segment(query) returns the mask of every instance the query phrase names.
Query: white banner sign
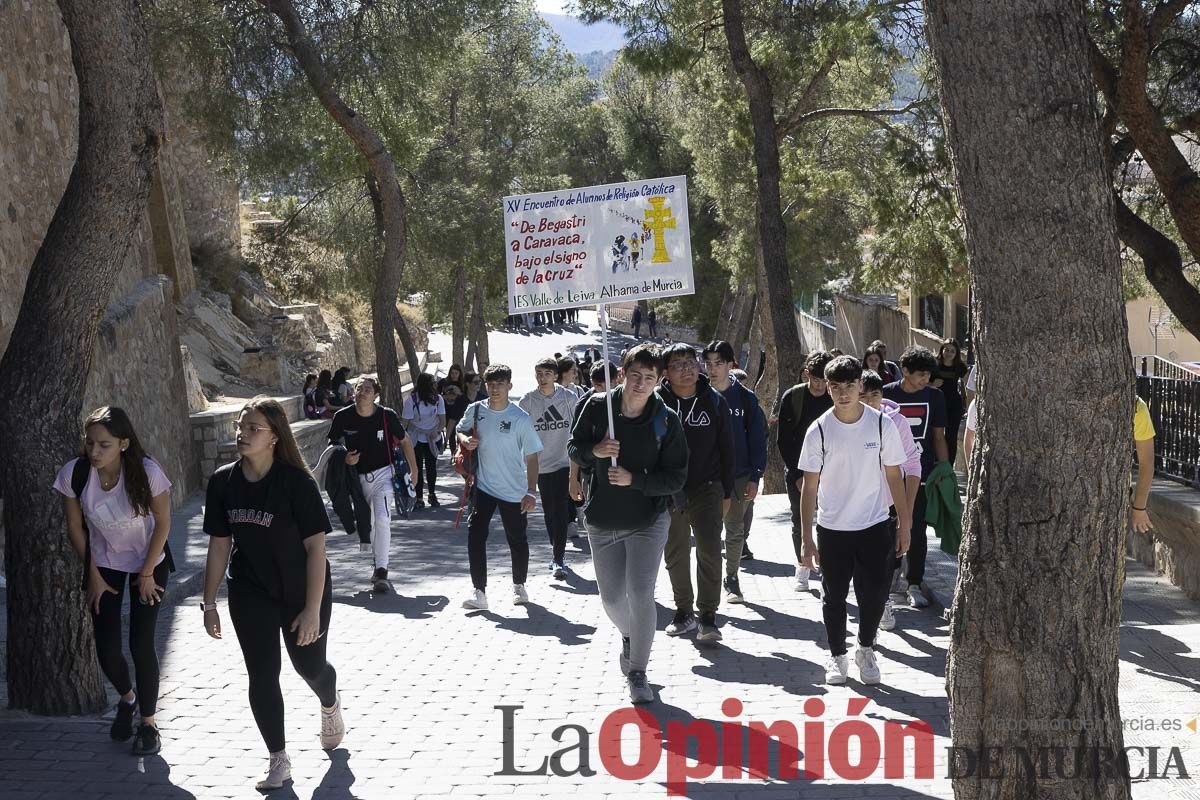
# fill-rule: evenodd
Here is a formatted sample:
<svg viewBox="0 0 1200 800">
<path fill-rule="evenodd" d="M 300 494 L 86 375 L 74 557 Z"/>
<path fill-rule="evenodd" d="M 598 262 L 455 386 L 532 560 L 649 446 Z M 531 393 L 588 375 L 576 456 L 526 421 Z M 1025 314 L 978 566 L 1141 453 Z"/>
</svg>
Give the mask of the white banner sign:
<svg viewBox="0 0 1200 800">
<path fill-rule="evenodd" d="M 680 176 L 508 197 L 504 198 L 509 313 L 522 313 L 553 308 L 566 308 L 694 293 L 686 178 Z"/>
</svg>

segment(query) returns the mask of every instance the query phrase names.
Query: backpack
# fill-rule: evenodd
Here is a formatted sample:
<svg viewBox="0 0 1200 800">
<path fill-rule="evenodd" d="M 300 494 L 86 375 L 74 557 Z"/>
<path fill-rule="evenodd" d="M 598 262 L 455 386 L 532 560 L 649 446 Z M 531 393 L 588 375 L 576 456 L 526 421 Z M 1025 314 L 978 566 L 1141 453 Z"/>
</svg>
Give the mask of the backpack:
<svg viewBox="0 0 1200 800">
<path fill-rule="evenodd" d="M 802 418 L 805 404 L 805 400 L 808 394 L 808 382 L 796 385 L 791 392 L 790 402 L 796 422 L 792 432 L 798 429 Z"/>
<path fill-rule="evenodd" d="M 86 520 L 86 516 L 82 514 L 82 495 L 89 481 L 91 468 L 90 462 L 85 457 L 78 457 L 72 470 L 71 483 L 72 490 L 81 506 L 82 525 L 85 536 L 85 550 L 82 580 L 82 586 L 86 591 L 88 575 L 91 565 L 90 532 Z M 163 553 L 169 572 L 175 572 L 176 568 L 168 541 L 164 546 Z"/>
<path fill-rule="evenodd" d="M 477 465 L 477 454 L 460 445 L 455 453 L 453 460 L 453 467 L 456 473 L 464 478 L 468 491 L 474 482 Z M 474 403 L 473 424 L 471 428 L 472 434 L 477 430 L 479 422 L 479 405 Z"/>
<path fill-rule="evenodd" d="M 321 411 L 316 404 L 316 388 L 315 387 L 305 391 L 304 398 L 304 404 L 303 408 L 306 419 L 313 420 L 320 418 Z"/>
</svg>

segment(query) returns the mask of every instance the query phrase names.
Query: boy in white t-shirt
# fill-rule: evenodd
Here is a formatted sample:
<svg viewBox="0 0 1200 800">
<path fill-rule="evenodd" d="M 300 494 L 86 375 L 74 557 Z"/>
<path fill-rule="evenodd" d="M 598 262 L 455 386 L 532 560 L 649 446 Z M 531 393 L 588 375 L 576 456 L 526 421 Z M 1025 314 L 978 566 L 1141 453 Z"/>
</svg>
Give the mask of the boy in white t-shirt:
<svg viewBox="0 0 1200 800">
<path fill-rule="evenodd" d="M 860 618 L 856 661 L 864 684 L 877 684 L 881 677 L 872 649 L 889 589 L 889 571 L 894 555 L 907 551 L 912 523 L 900 467 L 907 459 L 896 426 L 887 416 L 860 403 L 862 366 L 856 358 L 841 355 L 826 366 L 825 377 L 834 407 L 820 416 L 805 434 L 798 465 L 804 476 L 802 501 L 803 557 L 805 567 L 822 570 L 822 597 L 823 615 L 831 656 L 826 675 L 827 684 L 845 684 L 848 674 L 846 640 L 846 599 L 853 580 Z M 817 512 L 817 541 L 812 540 L 813 511 Z M 894 505 L 899 520 L 895 525 L 890 517 L 889 507 Z"/>
</svg>

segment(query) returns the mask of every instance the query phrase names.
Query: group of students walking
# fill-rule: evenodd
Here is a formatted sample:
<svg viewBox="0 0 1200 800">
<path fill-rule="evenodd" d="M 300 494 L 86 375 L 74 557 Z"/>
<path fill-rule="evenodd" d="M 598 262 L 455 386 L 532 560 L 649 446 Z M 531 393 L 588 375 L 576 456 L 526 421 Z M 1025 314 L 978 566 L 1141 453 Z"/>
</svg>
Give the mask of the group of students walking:
<svg viewBox="0 0 1200 800">
<path fill-rule="evenodd" d="M 512 558 L 513 602 L 529 602 L 527 516 L 541 500 L 553 553 L 552 576 L 566 578 L 565 549 L 569 501 L 581 502 L 602 604 L 623 639 L 618 659 L 635 704 L 654 699 L 646 675 L 656 619 L 654 588 L 660 563 L 666 563 L 676 612 L 664 632 L 673 637 L 695 632 L 699 641 L 720 641 L 719 602 L 745 603 L 739 578 L 754 502 L 767 462 L 767 422 L 754 392 L 734 376 L 737 365 L 730 343 L 715 340 L 700 352 L 688 344 L 639 345 L 625 352 L 615 377 L 598 367 L 594 389 L 582 397 L 556 380 L 557 363 L 549 358 L 534 367 L 538 386 L 517 403 L 510 402 L 511 369 L 493 364 L 484 375 L 487 399 L 471 405 L 457 425 L 458 444 L 476 455 L 476 490 L 468 537 L 473 588 L 464 608 L 488 609 L 486 543 L 491 519 L 498 508 Z M 779 452 L 786 466 L 796 560 L 795 590 L 808 591 L 810 571 L 821 570 L 823 610 L 830 649 L 829 682 L 846 681 L 846 598 L 853 583 L 860 610 L 858 664 L 863 682 L 878 683 L 880 676 L 872 647 L 878 628 L 893 629 L 892 576 L 901 573 L 910 606 L 928 606 L 924 578 L 924 483 L 949 459 L 945 392 L 961 390 L 957 343 L 947 342 L 938 356 L 922 347 L 908 348 L 896 364 L 886 361 L 886 347 L 876 342 L 867 353 L 892 381 L 853 358 L 819 351 L 805 360 L 805 382 L 785 392 L 777 411 Z"/>
<path fill-rule="evenodd" d="M 622 638 L 617 658 L 634 704 L 654 701 L 647 673 L 656 624 L 655 587 L 660 564 L 666 562 L 676 612 L 664 633 L 718 642 L 720 602 L 744 603 L 738 572 L 745 557 L 753 507 L 767 463 L 767 419 L 752 389 L 740 381 L 730 343 L 716 340 L 699 352 L 688 344 L 638 344 L 624 353 L 619 367 L 601 361 L 584 377 L 569 359 L 542 359 L 533 368 L 537 387 L 513 403 L 511 369 L 494 363 L 482 375 L 482 393 L 459 409 L 447 409 L 443 391 L 461 386 L 462 370 L 441 386 L 422 374 L 400 414 L 379 404 L 380 386 L 372 377 L 357 380 L 350 404 L 334 413 L 328 436 L 371 510 L 363 522 L 375 532 L 361 541 L 372 554 L 374 584 L 386 583 L 396 462 L 402 458 L 435 505 L 437 457 L 447 432 L 469 455 L 475 481 L 466 543 L 473 587 L 463 606 L 488 609 L 486 547 L 491 520 L 498 510 L 511 553 L 513 603 L 529 603 L 527 517 L 541 501 L 552 551 L 549 574 L 565 580 L 568 530 L 574 514 L 587 533 L 602 607 Z M 881 680 L 873 649 L 877 629 L 894 627 L 889 588 L 902 556 L 909 604 L 923 607 L 924 536 L 923 484 L 948 457 L 946 387 L 966 371 L 923 348 L 908 348 L 895 366 L 875 347 L 867 354 L 894 382 L 852 357 L 815 352 L 805 360 L 805 382 L 785 392 L 776 413 L 792 511 L 796 591 L 808 590 L 810 570 L 821 569 L 823 615 L 830 653 L 827 680 L 835 684 L 847 680 L 846 599 L 853 583 L 859 609 L 857 665 L 865 684 Z M 208 481 L 203 528 L 210 538 L 202 605 L 205 632 L 223 638 L 215 597 L 225 575 L 229 613 L 249 677 L 249 705 L 270 755 L 259 790 L 278 788 L 291 778 L 285 738 L 279 635 L 293 667 L 320 700 L 321 746 L 335 748 L 345 734 L 335 668 L 326 659 L 333 585 L 324 545 L 331 526 L 321 491 L 298 448 L 282 405 L 267 397 L 247 402 L 236 423 L 238 460 L 218 469 Z M 88 416 L 81 456 L 63 466 L 53 487 L 64 497 L 70 542 L 86 563 L 84 581 L 102 670 L 121 696 L 110 734 L 145 755 L 162 745 L 154 719 L 159 682 L 153 630 L 169 574 L 170 479 L 142 447 L 125 411 L 108 406 Z M 121 596 L 127 582 L 131 600 L 129 638 L 137 688 L 121 653 Z"/>
</svg>

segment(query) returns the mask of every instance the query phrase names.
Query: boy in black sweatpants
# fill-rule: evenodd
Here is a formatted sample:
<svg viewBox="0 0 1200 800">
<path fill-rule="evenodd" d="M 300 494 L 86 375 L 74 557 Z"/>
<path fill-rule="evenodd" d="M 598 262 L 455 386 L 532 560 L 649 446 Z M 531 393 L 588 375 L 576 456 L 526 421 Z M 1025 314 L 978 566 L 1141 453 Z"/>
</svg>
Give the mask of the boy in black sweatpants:
<svg viewBox="0 0 1200 800">
<path fill-rule="evenodd" d="M 900 467 L 907 460 L 898 430 L 888 416 L 860 403 L 862 367 L 859 361 L 851 356 L 841 356 L 828 363 L 824 374 L 834 407 L 814 421 L 804 438 L 798 465 L 804 475 L 802 503 L 803 562 L 810 569 L 821 568 L 823 614 L 831 655 L 825 680 L 830 684 L 845 684 L 849 672 L 846 651 L 846 597 L 853 581 L 860 620 L 856 660 L 863 683 L 876 684 L 881 679 L 873 648 L 889 587 L 889 570 L 894 553 L 907 550 L 911 524 Z M 812 540 L 813 511 L 817 511 L 817 541 Z M 899 518 L 896 526 L 890 518 L 889 507 L 895 505 Z"/>
</svg>

